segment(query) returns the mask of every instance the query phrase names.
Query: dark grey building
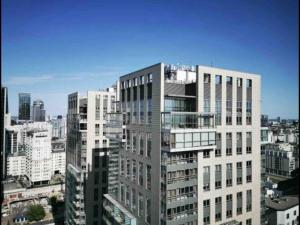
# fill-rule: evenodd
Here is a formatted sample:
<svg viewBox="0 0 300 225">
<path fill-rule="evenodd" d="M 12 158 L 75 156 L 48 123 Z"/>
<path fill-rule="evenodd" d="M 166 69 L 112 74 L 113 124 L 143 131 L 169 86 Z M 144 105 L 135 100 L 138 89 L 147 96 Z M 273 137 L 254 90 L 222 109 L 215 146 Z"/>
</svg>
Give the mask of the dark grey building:
<svg viewBox="0 0 300 225">
<path fill-rule="evenodd" d="M 34 102 L 33 100 L 32 113 L 32 119 L 33 121 L 44 122 L 45 120 L 45 115 L 44 102 L 41 100 L 35 100 Z"/>
<path fill-rule="evenodd" d="M 1 150 L 1 180 L 5 179 L 5 174 L 6 174 L 5 170 L 6 166 L 6 162 L 5 143 L 5 122 L 5 115 L 8 114 L 8 101 L 7 88 L 5 87 L 1 87 L 1 124 L 0 128 L 1 136 L 2 142 L 1 140 L 2 145 Z"/>
<path fill-rule="evenodd" d="M 30 112 L 31 98 L 30 93 L 19 93 L 19 120 L 30 120 Z"/>
</svg>

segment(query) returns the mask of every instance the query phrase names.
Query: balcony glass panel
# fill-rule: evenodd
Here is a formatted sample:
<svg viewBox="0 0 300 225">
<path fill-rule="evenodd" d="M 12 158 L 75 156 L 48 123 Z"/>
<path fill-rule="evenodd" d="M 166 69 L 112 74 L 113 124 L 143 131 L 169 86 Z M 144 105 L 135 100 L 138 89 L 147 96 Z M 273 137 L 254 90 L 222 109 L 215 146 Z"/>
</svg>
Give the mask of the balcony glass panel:
<svg viewBox="0 0 300 225">
<path fill-rule="evenodd" d="M 164 112 L 161 119 L 162 121 L 162 128 L 165 129 L 193 129 L 210 128 L 214 128 L 214 114 L 208 113 L 203 113 L 183 112 Z"/>
</svg>

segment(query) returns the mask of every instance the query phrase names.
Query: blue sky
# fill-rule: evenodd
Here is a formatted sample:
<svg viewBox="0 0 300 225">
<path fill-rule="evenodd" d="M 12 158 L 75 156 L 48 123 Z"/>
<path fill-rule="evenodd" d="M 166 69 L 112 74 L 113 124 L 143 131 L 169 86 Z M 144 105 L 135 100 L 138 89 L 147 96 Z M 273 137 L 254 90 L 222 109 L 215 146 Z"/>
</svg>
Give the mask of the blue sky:
<svg viewBox="0 0 300 225">
<path fill-rule="evenodd" d="M 109 86 L 121 75 L 158 62 L 191 65 L 209 65 L 213 62 L 213 66 L 262 74 L 262 112 L 270 117 L 298 118 L 298 73 L 298 51 L 299 47 L 298 22 L 299 13 L 297 0 L 265 0 L 241 1 L 237 0 L 211 1 L 99 1 L 59 1 L 2 0 L 2 82 L 8 87 L 10 112 L 16 116 L 18 108 L 18 92 L 32 92 L 32 99 L 40 98 L 44 101 L 47 112 L 52 115 L 65 114 L 67 105 L 67 94 L 77 91 L 97 90 Z"/>
</svg>

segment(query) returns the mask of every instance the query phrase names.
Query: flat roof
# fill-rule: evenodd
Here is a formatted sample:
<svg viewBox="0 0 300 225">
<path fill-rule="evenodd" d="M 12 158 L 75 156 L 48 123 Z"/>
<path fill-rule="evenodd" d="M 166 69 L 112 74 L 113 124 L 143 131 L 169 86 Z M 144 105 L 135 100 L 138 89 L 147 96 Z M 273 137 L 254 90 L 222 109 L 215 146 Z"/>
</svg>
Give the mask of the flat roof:
<svg viewBox="0 0 300 225">
<path fill-rule="evenodd" d="M 266 206 L 269 208 L 273 209 L 277 211 L 284 211 L 297 205 L 299 205 L 299 200 L 298 196 L 283 196 L 279 198 L 270 199 L 272 198 L 266 198 Z"/>
<path fill-rule="evenodd" d="M 254 73 L 243 71 L 234 70 L 225 68 L 212 66 L 196 64 L 197 65 L 191 65 L 195 67 L 208 69 L 221 70 L 233 73 L 241 73 L 248 74 L 248 75 L 260 77 L 260 74 L 256 73 Z M 149 68 L 160 65 L 160 64 L 164 64 L 164 66 L 168 65 L 172 65 L 176 66 L 178 65 L 166 63 L 160 62 L 155 64 L 154 64 L 134 71 L 121 76 L 119 77 L 122 78 L 132 74 L 139 72 L 143 70 L 149 69 Z"/>
</svg>

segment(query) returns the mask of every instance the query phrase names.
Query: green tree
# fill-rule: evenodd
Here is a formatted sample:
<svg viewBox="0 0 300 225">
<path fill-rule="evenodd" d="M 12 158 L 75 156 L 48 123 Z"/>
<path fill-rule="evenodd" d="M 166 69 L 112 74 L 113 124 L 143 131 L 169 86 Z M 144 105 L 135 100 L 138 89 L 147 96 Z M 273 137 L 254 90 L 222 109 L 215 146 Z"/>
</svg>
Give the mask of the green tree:
<svg viewBox="0 0 300 225">
<path fill-rule="evenodd" d="M 57 197 L 55 196 L 51 196 L 53 197 L 50 197 L 48 202 L 51 206 L 55 206 L 57 203 Z"/>
<path fill-rule="evenodd" d="M 31 221 L 38 221 L 42 220 L 45 216 L 45 212 L 43 207 L 39 204 L 35 205 L 31 205 L 28 210 L 27 215 L 28 220 Z"/>
</svg>

